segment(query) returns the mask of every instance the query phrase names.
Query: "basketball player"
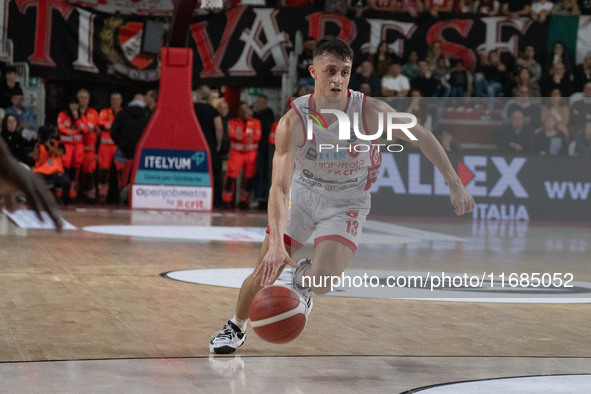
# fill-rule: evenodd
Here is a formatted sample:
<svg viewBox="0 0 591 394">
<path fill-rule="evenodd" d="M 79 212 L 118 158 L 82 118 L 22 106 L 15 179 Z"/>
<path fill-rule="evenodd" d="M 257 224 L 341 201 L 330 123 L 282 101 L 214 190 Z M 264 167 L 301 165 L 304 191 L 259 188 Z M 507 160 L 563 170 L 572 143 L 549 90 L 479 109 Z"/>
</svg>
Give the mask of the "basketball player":
<svg viewBox="0 0 591 394">
<path fill-rule="evenodd" d="M 0 195 L 3 199 L 5 207 L 9 212 L 15 209 L 16 193 L 21 192 L 25 194 L 27 201 L 32 207 L 37 214 L 40 220 L 43 220 L 40 213 L 42 211 L 47 211 L 57 230 L 61 230 L 62 226 L 61 216 L 51 195 L 41 180 L 23 165 L 17 162 L 2 139 L 0 139 Z"/>
<path fill-rule="evenodd" d="M 312 108 L 337 108 L 348 114 L 363 111 L 364 125 L 359 127 L 367 134 L 374 134 L 379 128 L 379 119 L 394 111 L 390 106 L 378 100 L 367 98 L 365 105 L 363 94 L 347 89 L 352 66 L 353 52 L 345 42 L 328 36 L 317 43 L 309 70 L 315 82 L 315 93 L 293 100 L 290 110 L 280 121 L 276 131 L 276 145 L 268 210 L 268 234 L 265 238 L 255 271 L 244 281 L 239 294 L 235 316 L 210 340 L 210 352 L 221 354 L 232 353 L 245 342 L 245 331 L 252 299 L 261 288 L 273 284 L 286 265 L 296 267 L 293 283 L 310 311 L 312 294 L 325 294 L 330 288 L 306 288 L 302 286 L 302 277 L 339 276 L 349 264 L 360 240 L 362 227 L 370 207 L 370 186 L 376 180 L 382 155 L 374 144 L 368 152 L 348 154 L 355 170 L 344 176 L 332 170 L 342 164 L 317 154 L 317 142 L 338 138 L 337 117 L 324 116 L 329 126 L 324 130 L 314 127 L 313 140 L 306 139 L 305 113 Z M 450 200 L 458 216 L 474 210 L 474 200 L 461 183 L 443 149 L 431 132 L 418 125 L 409 130 L 417 139 L 414 143 L 440 171 L 450 188 Z M 302 246 L 314 232 L 315 251 L 312 259 L 301 259 L 296 265 L 291 262 L 290 254 Z M 393 136 L 407 140 L 411 139 L 401 130 L 394 130 Z"/>
</svg>

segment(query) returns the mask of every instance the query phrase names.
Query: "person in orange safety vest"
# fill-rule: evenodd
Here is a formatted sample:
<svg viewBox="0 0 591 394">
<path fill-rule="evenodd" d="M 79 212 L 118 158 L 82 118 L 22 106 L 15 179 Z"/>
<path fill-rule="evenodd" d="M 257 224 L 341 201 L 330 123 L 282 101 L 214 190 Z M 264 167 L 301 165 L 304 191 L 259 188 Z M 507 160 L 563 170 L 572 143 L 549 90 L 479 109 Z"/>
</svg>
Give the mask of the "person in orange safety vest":
<svg viewBox="0 0 591 394">
<path fill-rule="evenodd" d="M 122 95 L 118 91 L 110 94 L 110 107 L 100 111 L 99 116 L 100 138 L 100 144 L 98 150 L 98 203 L 105 203 L 106 201 L 109 189 L 109 171 L 113 162 L 113 158 L 117 147 L 113 141 L 110 134 L 111 127 L 115 117 L 121 110 L 123 101 Z"/>
<path fill-rule="evenodd" d="M 90 93 L 85 89 L 81 89 L 76 93 L 80 104 L 80 115 L 84 128 L 83 138 L 84 152 L 84 157 L 82 165 L 82 181 L 81 188 L 87 200 L 92 203 L 96 200 L 96 193 L 94 185 L 94 174 L 97 164 L 96 146 L 97 144 L 99 124 L 99 115 L 97 111 L 89 106 L 90 98 Z"/>
<path fill-rule="evenodd" d="M 250 110 L 246 102 L 241 102 L 239 108 L 239 112 L 237 117 L 229 121 L 228 126 L 228 133 L 230 140 L 230 150 L 222 195 L 222 199 L 224 208 L 228 208 L 232 207 L 232 197 L 234 193 L 236 185 L 236 180 L 241 171 L 244 169 L 242 184 L 240 194 L 239 205 L 240 209 L 248 209 L 250 195 L 256 170 L 256 162 L 258 143 L 261 137 L 261 125 L 260 121 L 251 117 Z"/>
<path fill-rule="evenodd" d="M 42 176 L 46 184 L 54 186 L 54 191 L 57 201 L 63 203 L 63 190 L 68 190 L 70 186 L 70 179 L 65 173 L 62 156 L 63 157 L 65 150 L 64 144 L 60 143 L 58 131 L 54 127 L 48 126 L 43 126 L 38 129 L 38 141 L 33 151 L 32 155 L 35 160 L 35 165 L 33 172 Z"/>
<path fill-rule="evenodd" d="M 69 176 L 71 182 L 69 191 L 67 191 L 69 195 L 69 199 L 74 199 L 77 195 L 77 184 L 79 176 L 79 172 L 83 162 L 84 154 L 84 148 L 82 140 L 84 125 L 80 117 L 79 102 L 77 98 L 73 97 L 69 102 L 69 106 L 67 111 L 63 111 L 58 114 L 57 124 L 61 135 L 60 140 L 64 144 L 65 152 L 62 158 L 65 173 Z"/>
</svg>

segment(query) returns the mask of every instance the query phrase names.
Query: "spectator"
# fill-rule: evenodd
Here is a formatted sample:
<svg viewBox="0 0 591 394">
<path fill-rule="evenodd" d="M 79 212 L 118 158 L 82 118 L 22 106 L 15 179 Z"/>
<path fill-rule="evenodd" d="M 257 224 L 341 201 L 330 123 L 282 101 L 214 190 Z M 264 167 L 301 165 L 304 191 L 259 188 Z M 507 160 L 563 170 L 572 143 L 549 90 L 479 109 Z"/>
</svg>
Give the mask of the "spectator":
<svg viewBox="0 0 591 394">
<path fill-rule="evenodd" d="M 543 125 L 548 116 L 554 116 L 557 122 L 560 129 L 566 132 L 568 130 L 567 127 L 569 123 L 569 108 L 566 101 L 562 97 L 559 89 L 554 89 L 551 93 L 551 99 L 544 99 L 544 104 L 541 109 L 541 121 Z"/>
<path fill-rule="evenodd" d="M 392 57 L 389 51 L 388 45 L 387 41 L 381 41 L 378 46 L 376 53 L 370 56 L 370 60 L 378 77 L 381 78 L 387 74 L 390 65 L 392 61 Z"/>
<path fill-rule="evenodd" d="M 102 204 L 106 202 L 109 190 L 109 173 L 113 163 L 113 159 L 117 148 L 111 137 L 110 131 L 115 117 L 122 109 L 123 98 L 120 92 L 114 92 L 110 94 L 110 107 L 100 111 L 99 116 L 100 140 L 100 144 L 98 150 L 98 202 Z"/>
<path fill-rule="evenodd" d="M 424 5 L 422 0 L 401 0 L 400 5 L 399 11 L 402 12 L 409 13 L 412 17 L 417 18 L 418 14 L 423 12 Z"/>
<path fill-rule="evenodd" d="M 523 113 L 516 109 L 511 115 L 510 121 L 510 125 L 503 124 L 497 135 L 497 141 L 498 149 L 502 152 L 527 153 L 531 152 L 534 135 L 531 127 L 526 124 L 526 119 Z"/>
<path fill-rule="evenodd" d="M 348 5 L 348 0 L 324 0 L 324 11 L 327 12 L 334 12 L 339 13 L 344 15 L 347 13 Z"/>
<path fill-rule="evenodd" d="M 583 98 L 572 103 L 571 106 L 569 124 L 569 128 L 574 129 L 582 129 L 583 125 L 587 122 L 591 121 L 591 82 L 587 82 L 584 86 L 583 93 Z"/>
<path fill-rule="evenodd" d="M 261 135 L 261 126 L 260 121 L 250 116 L 250 110 L 248 106 L 245 102 L 241 102 L 238 117 L 229 121 L 229 136 L 231 141 L 230 154 L 228 161 L 228 166 L 224 182 L 222 197 L 224 208 L 228 209 L 233 206 L 232 200 L 236 186 L 238 175 L 244 170 L 239 197 L 239 208 L 245 210 L 249 209 L 250 194 L 253 183 L 253 178 L 256 172 L 256 157 L 258 145 Z"/>
<path fill-rule="evenodd" d="M 388 74 L 382 78 L 381 84 L 382 88 L 382 95 L 386 97 L 407 97 L 410 88 L 410 84 L 408 78 L 401 74 L 401 66 L 399 62 L 393 62 L 388 69 Z"/>
<path fill-rule="evenodd" d="M 432 118 L 429 112 L 429 108 L 426 102 L 422 98 L 421 92 L 417 89 L 411 89 L 409 94 L 410 98 L 410 103 L 405 112 L 413 114 L 417 117 L 417 123 L 422 125 L 428 129 L 432 129 Z"/>
<path fill-rule="evenodd" d="M 269 136 L 275 120 L 275 116 L 272 110 L 268 105 L 268 97 L 265 95 L 261 95 L 257 97 L 253 114 L 253 118 L 259 120 L 261 127 L 261 138 L 258 144 L 257 155 L 257 171 L 255 176 L 253 189 L 254 193 L 254 197 L 258 204 L 258 209 L 266 211 L 267 207 L 268 195 L 271 182 L 272 160 L 272 156 L 270 156 L 269 143 Z"/>
<path fill-rule="evenodd" d="M 585 123 L 583 133 L 576 133 L 575 137 L 573 141 L 569 147 L 569 155 L 578 155 L 586 157 L 591 157 L 591 121 Z"/>
<path fill-rule="evenodd" d="M 580 15 L 581 13 L 580 9 L 577 3 L 577 0 L 555 0 L 554 3 L 554 7 L 552 13 L 559 15 Z"/>
<path fill-rule="evenodd" d="M 545 22 L 548 16 L 552 11 L 554 7 L 554 3 L 550 1 L 546 0 L 534 0 L 531 9 L 531 16 L 533 20 L 541 23 Z"/>
<path fill-rule="evenodd" d="M 498 15 L 499 11 L 500 5 L 498 0 L 478 0 L 474 2 L 473 9 L 474 13 L 481 15 L 488 16 L 494 16 Z"/>
<path fill-rule="evenodd" d="M 549 73 L 546 77 L 544 83 L 544 95 L 549 96 L 552 90 L 557 89 L 561 91 L 561 96 L 566 97 L 570 96 L 571 86 L 565 67 L 563 63 L 555 63 Z"/>
<path fill-rule="evenodd" d="M 531 8 L 532 0 L 501 0 L 502 7 L 501 9 L 501 13 L 511 19 L 517 19 L 517 18 L 529 16 L 531 12 Z"/>
<path fill-rule="evenodd" d="M 96 150 L 97 146 L 99 126 L 99 115 L 97 111 L 89 106 L 90 102 L 90 94 L 88 90 L 84 89 L 79 89 L 76 96 L 78 99 L 80 107 L 80 119 L 83 125 L 83 132 L 82 139 L 84 147 L 84 156 L 82 166 L 82 178 L 80 185 L 84 196 L 88 203 L 96 203 L 96 195 L 94 175 L 96 170 L 97 160 Z"/>
<path fill-rule="evenodd" d="M 312 37 L 307 37 L 303 42 L 302 47 L 302 51 L 298 57 L 298 84 L 305 86 L 314 86 L 314 79 L 312 78 L 308 69 L 313 62 L 313 51 L 316 44 L 316 40 Z"/>
<path fill-rule="evenodd" d="M 522 86 L 528 87 L 531 97 L 541 97 L 541 91 L 538 81 L 534 80 L 531 72 L 528 68 L 524 67 L 518 67 L 518 73 L 514 81 L 514 89 L 520 88 Z"/>
<path fill-rule="evenodd" d="M 434 97 L 438 96 L 440 89 L 440 82 L 434 77 L 432 72 L 428 64 L 424 59 L 418 62 L 419 73 L 417 77 L 411 80 L 411 86 L 419 91 L 423 97 Z"/>
<path fill-rule="evenodd" d="M 398 8 L 398 0 L 368 0 L 369 7 L 374 10 L 382 12 L 396 12 Z"/>
<path fill-rule="evenodd" d="M 517 60 L 517 66 L 521 67 L 525 67 L 529 69 L 532 75 L 532 79 L 536 81 L 540 81 L 542 76 L 542 69 L 540 64 L 535 59 L 535 48 L 531 45 L 525 46 L 525 48 L 521 56 Z"/>
<path fill-rule="evenodd" d="M 579 65 L 575 68 L 573 76 L 574 78 L 574 90 L 578 92 L 583 90 L 583 88 L 587 82 L 591 82 L 591 51 L 586 53 L 583 63 Z"/>
<path fill-rule="evenodd" d="M 572 62 L 570 58 L 567 53 L 565 53 L 563 44 L 560 42 L 556 42 L 553 48 L 553 52 L 548 60 L 547 66 L 547 70 L 551 70 L 555 64 L 563 63 L 567 77 L 570 77 L 572 70 Z"/>
<path fill-rule="evenodd" d="M 218 104 L 216 108 L 221 117 L 222 122 L 223 132 L 222 141 L 220 149 L 219 154 L 222 160 L 223 161 L 227 161 L 230 147 L 230 142 L 228 134 L 229 109 L 229 106 L 225 100 L 221 100 Z"/>
<path fill-rule="evenodd" d="M 438 41 L 434 41 L 436 42 L 431 43 L 429 47 L 428 53 L 426 59 L 432 69 L 434 69 L 439 66 L 437 64 L 441 57 L 445 60 L 445 67 L 449 68 L 450 66 L 449 60 L 444 56 L 441 43 Z"/>
<path fill-rule="evenodd" d="M 369 8 L 368 0 L 350 0 L 350 2 L 348 8 L 349 12 L 353 14 L 354 18 L 360 18 L 362 17 L 364 12 Z"/>
<path fill-rule="evenodd" d="M 546 118 L 542 128 L 536 132 L 534 139 L 534 153 L 542 155 L 562 155 L 567 153 L 568 145 L 566 134 L 559 130 L 556 119 L 551 115 Z"/>
<path fill-rule="evenodd" d="M 438 139 L 443 148 L 448 154 L 453 153 L 458 153 L 462 152 L 462 148 L 460 143 L 454 136 L 452 131 L 448 129 L 442 129 L 440 133 L 438 133 Z"/>
<path fill-rule="evenodd" d="M 418 75 L 418 62 L 419 58 L 417 50 L 413 50 L 409 53 L 407 61 L 402 67 L 402 72 L 410 81 Z"/>
<path fill-rule="evenodd" d="M 222 171 L 222 161 L 219 153 L 221 149 L 223 134 L 223 126 L 221 117 L 217 110 L 209 104 L 211 92 L 209 86 L 203 85 L 197 89 L 196 103 L 194 105 L 194 110 L 209 148 L 212 168 L 213 184 L 213 190 L 214 194 L 213 203 L 215 208 L 221 208 Z"/>
<path fill-rule="evenodd" d="M 515 98 L 508 101 L 503 109 L 502 118 L 504 122 L 509 122 L 514 111 L 519 110 L 525 118 L 525 123 L 534 130 L 540 127 L 541 112 L 540 107 L 537 103 L 532 102 L 528 87 L 522 86 L 519 88 L 514 90 L 514 94 Z"/>
<path fill-rule="evenodd" d="M 80 116 L 79 105 L 78 98 L 74 97 L 68 102 L 68 110 L 59 113 L 57 121 L 59 130 L 61 134 L 61 142 L 64 144 L 65 150 L 62 160 L 65 172 L 71 181 L 68 199 L 71 200 L 75 199 L 77 195 L 77 188 L 79 172 L 83 162 L 84 154 L 84 146 L 82 141 L 82 137 L 84 126 Z"/>
<path fill-rule="evenodd" d="M 6 108 L 12 105 L 11 98 L 14 94 L 18 91 L 22 92 L 22 88 L 17 80 L 17 71 L 16 67 L 12 66 L 7 66 L 4 77 L 0 83 L 0 108 Z"/>
<path fill-rule="evenodd" d="M 119 187 L 122 191 L 121 195 L 126 197 L 126 190 L 122 189 L 130 183 L 130 178 L 136 147 L 147 125 L 150 118 L 150 110 L 147 106 L 143 94 L 136 94 L 133 99 L 114 119 L 111 130 L 111 136 L 118 148 L 115 154 L 115 164 L 117 168 L 119 183 Z"/>
<path fill-rule="evenodd" d="M 450 88 L 449 97 L 470 97 L 472 94 L 473 75 L 464 67 L 464 63 L 461 59 L 457 59 L 454 66 L 450 71 L 446 78 Z"/>
<path fill-rule="evenodd" d="M 499 54 L 497 50 L 491 50 L 488 54 L 488 64 L 482 65 L 480 69 L 484 78 L 479 81 L 476 85 L 476 95 L 479 97 L 494 97 L 503 96 L 507 82 L 507 67 L 501 62 Z"/>
<path fill-rule="evenodd" d="M 143 96 L 143 100 L 145 104 L 149 117 L 152 115 L 155 109 L 157 104 L 158 94 L 158 90 L 156 89 L 150 89 L 146 91 L 146 92 Z"/>
<path fill-rule="evenodd" d="M 436 18 L 439 17 L 440 13 L 448 14 L 452 12 L 455 4 L 455 0 L 425 0 L 425 7 L 426 11 L 430 12 L 431 15 Z"/>
<path fill-rule="evenodd" d="M 28 140 L 31 140 L 37 128 L 37 118 L 33 108 L 24 106 L 24 96 L 23 91 L 19 89 L 14 91 L 11 100 L 12 106 L 5 109 L 5 116 L 11 114 L 18 116 L 23 130 L 23 137 Z"/>
<path fill-rule="evenodd" d="M 432 73 L 434 78 L 440 82 L 441 88 L 441 92 L 440 96 L 449 96 L 449 84 L 446 79 L 446 78 L 450 71 L 449 67 L 447 67 L 447 59 L 442 56 L 437 60 L 436 68 L 432 68 Z"/>
<path fill-rule="evenodd" d="M 20 162 L 25 164 L 28 166 L 32 166 L 33 162 L 31 155 L 31 143 L 22 137 L 22 129 L 18 115 L 10 114 L 4 117 L 2 121 L 2 128 L 1 135 L 13 156 Z"/>
<path fill-rule="evenodd" d="M 59 136 L 56 128 L 45 126 L 41 126 L 38 131 L 38 141 L 33 151 L 32 156 L 35 161 L 35 166 L 33 172 L 40 174 L 44 178 L 45 184 L 54 184 L 54 193 L 58 203 L 64 203 L 63 196 L 63 191 L 70 189 L 70 179 L 66 174 L 63 166 L 62 157 L 65 151 L 64 145 L 59 142 Z"/>
<path fill-rule="evenodd" d="M 370 88 L 370 93 L 368 96 L 378 97 L 381 93 L 381 88 L 380 79 L 375 75 L 373 66 L 370 61 L 366 60 L 367 61 L 363 61 L 358 70 L 358 72 L 351 77 L 349 85 L 351 89 L 356 90 L 360 90 L 360 88 L 363 83 L 367 83 Z"/>
</svg>

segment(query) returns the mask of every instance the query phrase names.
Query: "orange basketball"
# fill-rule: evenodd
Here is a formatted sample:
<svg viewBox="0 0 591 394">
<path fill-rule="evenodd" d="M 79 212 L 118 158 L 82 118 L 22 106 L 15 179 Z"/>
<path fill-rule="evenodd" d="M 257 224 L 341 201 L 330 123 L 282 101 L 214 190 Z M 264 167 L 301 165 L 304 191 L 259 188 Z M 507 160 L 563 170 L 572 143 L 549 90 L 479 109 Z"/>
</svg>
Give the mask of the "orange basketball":
<svg viewBox="0 0 591 394">
<path fill-rule="evenodd" d="M 269 342 L 279 344 L 291 341 L 301 334 L 306 324 L 307 318 L 305 314 L 306 308 L 303 302 L 295 291 L 289 288 L 281 286 L 270 286 L 261 290 L 256 294 L 250 307 L 250 319 L 251 325 L 259 337 Z"/>
</svg>

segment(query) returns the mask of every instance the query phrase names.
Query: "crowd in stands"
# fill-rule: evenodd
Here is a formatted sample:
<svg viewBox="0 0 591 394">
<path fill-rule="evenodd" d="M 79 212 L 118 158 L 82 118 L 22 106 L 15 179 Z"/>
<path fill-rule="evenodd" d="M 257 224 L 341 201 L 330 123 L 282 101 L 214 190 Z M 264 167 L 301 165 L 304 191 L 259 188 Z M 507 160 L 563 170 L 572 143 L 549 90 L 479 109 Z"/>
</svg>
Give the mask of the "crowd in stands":
<svg viewBox="0 0 591 394">
<path fill-rule="evenodd" d="M 495 16 L 500 15 L 515 18 L 530 16 L 534 21 L 545 23 L 549 14 L 568 15 L 591 15 L 591 0 L 556 0 L 552 1 L 546 0 L 283 0 L 277 1 L 273 0 L 264 2 L 268 7 L 275 7 L 280 5 L 284 7 L 320 8 L 327 12 L 335 12 L 346 14 L 350 17 L 357 18 L 363 16 L 366 11 L 376 11 L 396 13 L 404 13 L 414 17 L 430 16 L 434 17 L 472 13 L 487 16 Z"/>
<path fill-rule="evenodd" d="M 462 60 L 446 57 L 439 42 L 432 43 L 424 54 L 412 49 L 404 58 L 393 54 L 387 41 L 382 41 L 373 52 L 354 67 L 349 87 L 362 92 L 368 96 L 391 98 L 391 103 L 397 110 L 415 113 L 420 121 L 435 131 L 449 152 L 461 150 L 461 145 L 453 136 L 453 126 L 438 127 L 438 121 L 444 116 L 443 109 L 447 106 L 471 106 L 471 112 L 483 111 L 480 120 L 499 120 L 502 125 L 497 132 L 496 144 L 499 150 L 524 153 L 588 155 L 589 138 L 586 133 L 586 122 L 591 122 L 591 107 L 591 52 L 586 54 L 581 64 L 575 64 L 565 51 L 563 44 L 556 41 L 551 52 L 544 60 L 537 56 L 535 46 L 527 45 L 519 54 L 511 63 L 505 62 L 498 49 L 479 53 L 478 65 L 473 72 L 466 68 Z M 299 60 L 300 77 L 299 82 L 301 92 L 312 89 L 313 82 L 305 71 L 311 60 L 311 55 L 304 51 Z M 516 119 L 513 123 L 513 113 L 516 109 L 522 112 L 526 120 L 525 134 L 521 134 L 521 127 L 514 127 L 514 133 L 529 141 L 523 144 L 514 143 L 516 136 L 508 135 L 507 125 L 520 123 Z M 306 38 L 304 48 L 314 48 L 314 39 Z M 393 100 L 401 98 L 413 98 L 409 100 Z M 432 98 L 421 103 L 421 98 Z"/>
</svg>

